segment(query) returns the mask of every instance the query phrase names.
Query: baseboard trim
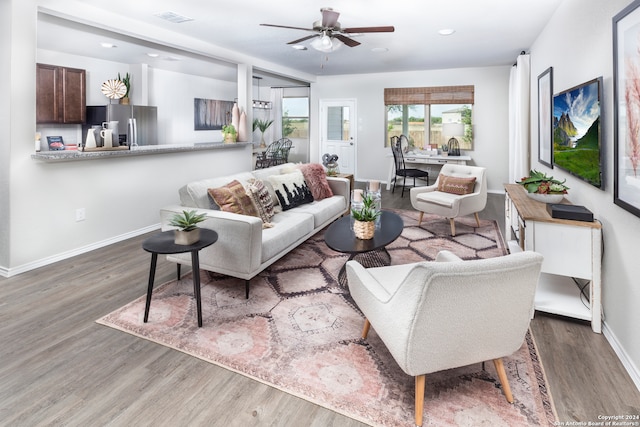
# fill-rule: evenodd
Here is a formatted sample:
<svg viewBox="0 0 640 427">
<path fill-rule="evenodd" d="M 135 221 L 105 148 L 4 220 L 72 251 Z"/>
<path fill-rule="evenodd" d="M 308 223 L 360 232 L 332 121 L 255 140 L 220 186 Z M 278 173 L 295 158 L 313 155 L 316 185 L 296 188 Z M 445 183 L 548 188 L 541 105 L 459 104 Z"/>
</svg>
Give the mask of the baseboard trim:
<svg viewBox="0 0 640 427">
<path fill-rule="evenodd" d="M 78 248 L 65 252 L 35 261 L 12 268 L 8 268 L 0 267 L 0 276 L 7 278 L 13 276 L 67 259 L 85 253 L 122 241 L 160 229 L 160 222 L 153 225 L 116 236 Z"/>
<path fill-rule="evenodd" d="M 633 381 L 639 392 L 640 390 L 640 371 L 630 358 L 629 358 L 615 335 L 608 326 L 606 322 L 603 322 L 602 329 L 603 334 L 609 343 Z"/>
</svg>

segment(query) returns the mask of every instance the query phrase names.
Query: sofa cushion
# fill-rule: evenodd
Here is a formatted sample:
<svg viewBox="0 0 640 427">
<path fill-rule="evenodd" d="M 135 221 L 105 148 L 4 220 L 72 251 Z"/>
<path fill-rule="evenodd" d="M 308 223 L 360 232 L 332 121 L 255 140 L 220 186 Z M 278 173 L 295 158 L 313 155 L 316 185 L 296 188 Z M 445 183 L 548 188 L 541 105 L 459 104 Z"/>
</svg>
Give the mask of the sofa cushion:
<svg viewBox="0 0 640 427">
<path fill-rule="evenodd" d="M 333 196 L 333 193 L 329 185 L 326 177 L 326 173 L 323 166 L 317 163 L 309 163 L 305 164 L 299 165 L 299 169 L 301 170 L 305 180 L 312 193 L 314 200 L 321 200 Z"/>
<path fill-rule="evenodd" d="M 439 174 L 438 181 L 438 191 L 445 192 L 453 194 L 462 195 L 469 194 L 473 193 L 476 181 L 476 177 L 457 177 L 441 174 Z"/>
<path fill-rule="evenodd" d="M 290 250 L 292 245 L 302 238 L 308 235 L 314 230 L 314 220 L 312 215 L 301 213 L 286 211 L 274 215 L 271 220 L 273 227 L 264 229 L 262 233 L 262 263 L 272 258 L 276 255 L 285 250 Z"/>
<path fill-rule="evenodd" d="M 246 190 L 247 195 L 250 197 L 259 216 L 265 224 L 269 223 L 275 212 L 274 211 L 273 200 L 263 181 L 258 179 L 252 179 L 247 183 Z"/>
<path fill-rule="evenodd" d="M 179 189 L 180 202 L 182 206 L 207 209 L 211 209 L 211 200 L 208 193 L 208 188 L 216 188 L 225 185 L 234 180 L 236 180 L 243 184 L 255 177 L 249 172 L 245 172 L 232 175 L 195 181 L 188 184 Z"/>
<path fill-rule="evenodd" d="M 219 207 L 223 211 L 253 216 L 259 216 L 253 204 L 251 199 L 246 193 L 244 186 L 238 180 L 234 180 L 229 183 L 220 187 L 208 189 L 208 192 Z"/>
<path fill-rule="evenodd" d="M 284 212 L 288 210 L 306 203 L 310 203 L 313 201 L 313 197 L 309 188 L 308 187 L 300 170 L 296 170 L 290 173 L 269 176 L 269 180 L 273 186 L 277 197 Z"/>
<path fill-rule="evenodd" d="M 300 213 L 307 213 L 312 215 L 314 219 L 314 227 L 319 227 L 344 212 L 347 207 L 345 198 L 341 196 L 335 196 L 299 206 L 292 210 L 291 212 Z"/>
</svg>

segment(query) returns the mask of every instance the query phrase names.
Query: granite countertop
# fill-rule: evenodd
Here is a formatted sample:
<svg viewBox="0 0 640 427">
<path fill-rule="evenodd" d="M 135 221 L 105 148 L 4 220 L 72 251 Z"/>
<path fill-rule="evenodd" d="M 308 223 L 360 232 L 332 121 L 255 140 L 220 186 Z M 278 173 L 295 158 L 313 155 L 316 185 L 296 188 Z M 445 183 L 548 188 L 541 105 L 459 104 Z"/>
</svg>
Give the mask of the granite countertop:
<svg viewBox="0 0 640 427">
<path fill-rule="evenodd" d="M 43 151 L 35 153 L 31 155 L 31 159 L 47 162 L 79 161 L 117 157 L 126 157 L 147 155 L 199 151 L 221 149 L 225 149 L 242 148 L 248 145 L 253 145 L 252 143 L 246 142 L 227 144 L 220 142 L 210 143 L 178 144 L 141 146 L 133 148 L 129 150 L 125 149 L 121 150 L 89 151 L 85 152 L 72 150 L 68 151 Z"/>
</svg>

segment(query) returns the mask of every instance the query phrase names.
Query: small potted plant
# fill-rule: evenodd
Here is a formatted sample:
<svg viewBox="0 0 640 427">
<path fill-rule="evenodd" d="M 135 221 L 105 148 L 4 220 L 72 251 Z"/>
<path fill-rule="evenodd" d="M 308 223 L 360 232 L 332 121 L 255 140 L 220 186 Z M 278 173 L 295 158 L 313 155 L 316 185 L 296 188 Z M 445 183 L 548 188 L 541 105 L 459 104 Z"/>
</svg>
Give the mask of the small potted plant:
<svg viewBox="0 0 640 427">
<path fill-rule="evenodd" d="M 122 81 L 126 87 L 126 91 L 123 97 L 120 99 L 120 103 L 125 105 L 129 104 L 130 81 L 130 74 L 128 73 L 123 77 L 122 78 L 119 72 L 118 74 L 118 80 Z"/>
<path fill-rule="evenodd" d="M 227 124 L 222 127 L 222 129 L 223 139 L 225 143 L 235 143 L 237 138 L 237 131 L 234 125 L 232 124 Z"/>
<path fill-rule="evenodd" d="M 365 194 L 362 200 L 362 204 L 357 208 L 353 208 L 351 212 L 354 222 L 353 228 L 355 236 L 360 239 L 365 240 L 373 238 L 375 230 L 375 220 L 381 215 L 381 211 L 376 209 L 375 199 L 369 194 Z"/>
<path fill-rule="evenodd" d="M 206 219 L 206 213 L 199 214 L 194 210 L 189 211 L 183 210 L 183 212 L 179 214 L 175 214 L 171 219 L 169 223 L 172 226 L 178 227 L 178 230 L 175 230 L 175 243 L 181 245 L 190 245 L 198 241 L 200 237 L 200 230 L 196 225 Z"/>
<path fill-rule="evenodd" d="M 266 143 L 264 139 L 264 133 L 271 125 L 274 121 L 275 120 L 268 120 L 254 119 L 253 124 L 253 129 L 254 133 L 257 129 L 261 131 L 261 135 L 260 148 L 264 148 L 266 147 Z"/>
<path fill-rule="evenodd" d="M 441 147 L 441 155 L 444 156 L 448 156 L 448 154 L 449 148 L 447 144 L 442 144 Z"/>
<path fill-rule="evenodd" d="M 564 181 L 560 181 L 537 170 L 531 170 L 528 176 L 516 182 L 525 188 L 529 197 L 535 200 L 547 203 L 560 203 L 569 188 L 564 184 L 566 180 Z"/>
</svg>

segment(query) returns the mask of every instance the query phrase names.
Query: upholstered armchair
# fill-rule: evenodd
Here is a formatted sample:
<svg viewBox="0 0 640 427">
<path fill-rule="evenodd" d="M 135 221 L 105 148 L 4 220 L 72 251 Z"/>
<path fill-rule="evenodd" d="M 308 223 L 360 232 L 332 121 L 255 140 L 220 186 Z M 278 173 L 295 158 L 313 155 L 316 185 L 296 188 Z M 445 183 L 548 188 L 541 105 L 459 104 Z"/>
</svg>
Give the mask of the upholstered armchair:
<svg viewBox="0 0 640 427">
<path fill-rule="evenodd" d="M 414 209 L 420 211 L 419 226 L 422 221 L 424 213 L 435 214 L 449 219 L 452 237 L 456 234 L 454 218 L 467 215 L 474 214 L 478 226 L 480 226 L 478 213 L 486 207 L 487 198 L 486 169 L 481 167 L 452 164 L 444 164 L 434 185 L 412 188 L 410 192 L 411 203 Z"/>
<path fill-rule="evenodd" d="M 449 251 L 441 251 L 435 261 L 366 269 L 355 260 L 346 263 L 349 291 L 365 317 L 362 337 L 366 338 L 371 325 L 402 370 L 415 378 L 415 423 L 422 426 L 426 374 L 486 361 L 492 359 L 508 403 L 513 401 L 502 359 L 518 350 L 523 343 L 534 310 L 534 295 L 543 258 L 540 254 L 528 251 L 490 259 L 463 261 Z"/>
</svg>

